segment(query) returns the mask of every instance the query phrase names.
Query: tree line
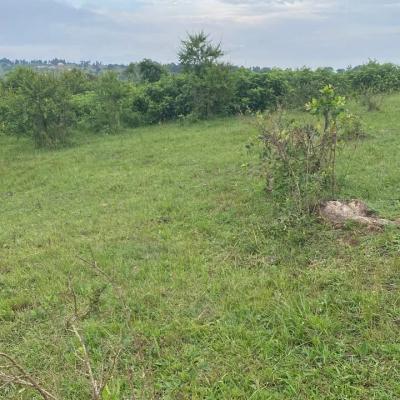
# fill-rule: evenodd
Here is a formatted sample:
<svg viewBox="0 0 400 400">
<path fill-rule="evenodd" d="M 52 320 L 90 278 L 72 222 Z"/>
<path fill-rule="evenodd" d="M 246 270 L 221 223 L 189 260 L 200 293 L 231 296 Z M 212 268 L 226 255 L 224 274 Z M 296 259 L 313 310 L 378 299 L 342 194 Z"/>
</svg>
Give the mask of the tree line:
<svg viewBox="0 0 400 400">
<path fill-rule="evenodd" d="M 292 108 L 303 108 L 305 103 L 318 95 L 321 87 L 332 84 L 339 95 L 352 96 L 369 96 L 400 90 L 400 67 L 393 64 L 380 64 L 374 61 L 358 67 L 337 71 L 330 68 L 308 69 L 273 69 L 262 71 L 234 67 L 221 61 L 224 54 L 220 44 L 214 44 L 204 32 L 190 35 L 182 42 L 179 54 L 179 69 L 175 74 L 158 63 L 148 59 L 128 66 L 122 76 L 112 71 L 107 71 L 98 76 L 81 69 L 75 69 L 58 72 L 40 72 L 24 67 L 14 69 L 0 80 L 0 130 L 6 134 L 32 137 L 36 146 L 54 148 L 66 143 L 72 131 L 76 128 L 98 132 L 115 133 L 123 129 L 174 120 L 191 121 L 219 116 L 270 110 L 280 107 Z"/>
</svg>

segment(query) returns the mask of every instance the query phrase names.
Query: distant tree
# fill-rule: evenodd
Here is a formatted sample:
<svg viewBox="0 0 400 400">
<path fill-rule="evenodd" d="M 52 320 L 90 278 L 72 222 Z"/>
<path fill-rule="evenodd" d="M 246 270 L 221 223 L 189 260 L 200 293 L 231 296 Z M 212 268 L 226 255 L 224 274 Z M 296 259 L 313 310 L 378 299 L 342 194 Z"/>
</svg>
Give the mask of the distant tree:
<svg viewBox="0 0 400 400">
<path fill-rule="evenodd" d="M 137 63 L 130 63 L 126 68 L 124 72 L 123 71 L 123 76 L 127 79 L 132 82 L 140 82 L 141 80 L 141 76 L 139 68 Z"/>
<path fill-rule="evenodd" d="M 80 67 L 82 68 L 86 68 L 90 67 L 91 62 L 87 60 L 81 60 L 80 63 Z"/>
<path fill-rule="evenodd" d="M 181 72 L 182 72 L 182 65 L 180 64 L 170 63 L 163 66 L 168 70 L 166 71 L 168 71 L 173 74 L 177 74 Z"/>
<path fill-rule="evenodd" d="M 13 65 L 13 62 L 10 60 L 6 58 L 2 58 L 1 60 L 0 58 L 0 64 L 9 66 Z"/>
<path fill-rule="evenodd" d="M 192 71 L 199 75 L 209 66 L 217 63 L 218 61 L 224 54 L 221 48 L 221 44 L 214 45 L 207 34 L 202 31 L 194 34 L 188 34 L 188 38 L 182 41 L 181 46 L 178 54 L 180 63 L 181 63 L 186 71 Z"/>
<path fill-rule="evenodd" d="M 165 73 L 165 71 L 164 67 L 160 64 L 150 59 L 143 59 L 138 65 L 139 70 L 141 77 L 143 81 L 152 83 L 157 82 L 158 82 Z"/>
<path fill-rule="evenodd" d="M 52 65 L 56 65 L 55 66 L 59 64 L 66 64 L 66 60 L 65 59 L 61 59 L 55 58 L 49 61 L 51 62 L 48 62 Z"/>
<path fill-rule="evenodd" d="M 93 82 L 95 78 L 93 75 L 91 75 L 83 70 L 81 69 L 75 68 L 71 70 L 66 71 L 61 74 L 61 78 L 64 83 L 73 95 L 82 93 L 91 89 L 92 89 L 94 83 Z"/>
</svg>

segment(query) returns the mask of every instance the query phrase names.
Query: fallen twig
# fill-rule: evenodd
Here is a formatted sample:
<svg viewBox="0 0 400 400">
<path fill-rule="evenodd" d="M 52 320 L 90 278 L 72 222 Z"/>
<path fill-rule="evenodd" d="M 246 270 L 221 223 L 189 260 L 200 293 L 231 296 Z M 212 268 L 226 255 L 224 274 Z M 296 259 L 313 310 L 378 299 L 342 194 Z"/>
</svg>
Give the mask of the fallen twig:
<svg viewBox="0 0 400 400">
<path fill-rule="evenodd" d="M 43 399 L 48 400 L 57 400 L 57 397 L 56 397 L 48 391 L 31 376 L 16 360 L 9 355 L 5 353 L 0 352 L 0 356 L 12 364 L 11 365 L 3 366 L 0 369 L 8 369 L 13 368 L 17 370 L 20 374 L 10 374 L 0 371 L 0 379 L 8 385 L 11 384 L 16 384 L 21 386 L 28 387 L 35 389 L 41 395 Z"/>
</svg>

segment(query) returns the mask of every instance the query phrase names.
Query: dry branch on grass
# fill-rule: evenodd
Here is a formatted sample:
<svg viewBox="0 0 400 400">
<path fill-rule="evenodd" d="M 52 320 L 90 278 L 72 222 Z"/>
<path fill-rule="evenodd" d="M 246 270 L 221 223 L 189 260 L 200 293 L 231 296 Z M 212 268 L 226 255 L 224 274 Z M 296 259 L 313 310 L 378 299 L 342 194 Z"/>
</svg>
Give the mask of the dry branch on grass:
<svg viewBox="0 0 400 400">
<path fill-rule="evenodd" d="M 98 293 L 95 293 L 94 298 L 90 298 L 90 303 L 88 309 L 83 312 L 80 308 L 79 300 L 74 288 L 72 277 L 68 276 L 68 287 L 73 309 L 73 315 L 67 319 L 67 325 L 79 341 L 81 356 L 76 351 L 76 356 L 82 363 L 85 372 L 85 376 L 88 378 L 91 388 L 91 400 L 101 400 L 102 394 L 113 377 L 123 348 L 117 348 L 107 362 L 107 367 L 103 366 L 100 373 L 96 376 L 91 358 L 83 335 L 81 334 L 77 324 L 84 319 L 90 314 L 92 307 L 92 303 L 97 303 L 101 294 L 106 286 L 102 287 Z M 44 400 L 60 400 L 47 390 L 11 356 L 5 353 L 0 353 L 0 357 L 6 361 L 5 365 L 0 365 L 0 389 L 10 385 L 14 385 L 32 389 L 39 393 Z M 99 275 L 106 279 L 116 292 L 127 313 L 127 320 L 129 320 L 130 310 L 126 302 L 125 294 L 122 288 L 106 273 L 98 266 L 96 261 L 90 262 L 78 256 L 78 258 L 93 269 Z"/>
<path fill-rule="evenodd" d="M 114 372 L 121 352 L 120 348 L 114 355 L 111 361 L 111 365 L 109 369 L 103 373 L 100 378 L 96 378 L 93 372 L 91 361 L 85 342 L 83 338 L 74 324 L 72 324 L 72 330 L 77 338 L 81 346 L 83 357 L 77 357 L 82 361 L 84 365 L 86 370 L 87 376 L 90 382 L 92 390 L 92 400 L 100 400 L 103 392 L 109 382 L 112 378 Z"/>
<path fill-rule="evenodd" d="M 9 364 L 0 366 L 0 381 L 4 383 L 0 387 L 0 388 L 7 385 L 16 385 L 36 390 L 40 394 L 44 400 L 58 400 L 58 398 L 52 394 L 46 389 L 21 366 L 14 358 L 9 355 L 5 353 L 0 353 L 0 357 L 6 360 Z"/>
</svg>

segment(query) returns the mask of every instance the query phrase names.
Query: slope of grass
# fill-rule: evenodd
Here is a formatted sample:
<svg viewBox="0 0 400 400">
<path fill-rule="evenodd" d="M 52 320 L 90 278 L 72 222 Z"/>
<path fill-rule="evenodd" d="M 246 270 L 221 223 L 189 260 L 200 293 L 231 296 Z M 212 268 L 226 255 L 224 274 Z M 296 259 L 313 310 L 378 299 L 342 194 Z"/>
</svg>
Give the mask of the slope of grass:
<svg viewBox="0 0 400 400">
<path fill-rule="evenodd" d="M 30 143 L 1 136 L 0 175 L 1 226 L 0 231 L 0 350 L 10 353 L 63 399 L 86 399 L 91 395 L 83 365 L 76 359 L 81 347 L 71 331 L 75 292 L 79 314 L 86 314 L 76 323 L 88 346 L 96 375 L 115 349 L 122 348 L 121 358 L 108 389 L 116 395 L 107 398 L 167 399 L 396 399 L 400 397 L 399 283 L 400 231 L 394 230 L 370 234 L 353 226 L 341 231 L 313 222 L 304 231 L 285 228 L 285 219 L 273 221 L 271 205 L 263 192 L 263 180 L 257 173 L 257 156 L 247 153 L 245 145 L 257 135 L 246 120 L 228 119 L 187 126 L 167 125 L 134 130 L 118 136 L 82 137 L 76 146 L 57 152 L 33 151 Z M 341 153 L 339 169 L 344 179 L 343 197 L 361 197 L 385 217 L 400 216 L 399 96 L 387 98 L 382 111 L 364 115 L 370 137 L 355 148 L 350 145 Z M 0 389 L 1 399 L 35 399 L 35 393 L 8 386 Z"/>
</svg>

